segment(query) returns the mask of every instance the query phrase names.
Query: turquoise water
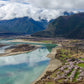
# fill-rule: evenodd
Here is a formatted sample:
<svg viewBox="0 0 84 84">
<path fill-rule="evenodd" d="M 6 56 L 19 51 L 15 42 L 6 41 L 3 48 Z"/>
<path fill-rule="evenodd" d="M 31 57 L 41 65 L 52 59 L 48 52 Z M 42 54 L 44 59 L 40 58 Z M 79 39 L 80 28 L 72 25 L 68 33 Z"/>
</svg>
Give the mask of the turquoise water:
<svg viewBox="0 0 84 84">
<path fill-rule="evenodd" d="M 49 62 L 49 59 L 46 57 L 49 53 L 48 49 L 44 46 L 42 44 L 42 47 L 35 50 L 29 53 L 27 53 L 16 55 L 1 57 L 0 58 L 0 84 L 31 84 L 31 82 L 32 82 L 39 77 L 40 74 L 44 71 L 47 66 Z M 14 45 L 14 43 L 10 43 L 10 42 L 4 40 L 0 40 L 0 43 L 11 44 L 8 46 Z M 1 49 L 1 50 L 5 50 L 3 49 L 5 48 Z"/>
</svg>

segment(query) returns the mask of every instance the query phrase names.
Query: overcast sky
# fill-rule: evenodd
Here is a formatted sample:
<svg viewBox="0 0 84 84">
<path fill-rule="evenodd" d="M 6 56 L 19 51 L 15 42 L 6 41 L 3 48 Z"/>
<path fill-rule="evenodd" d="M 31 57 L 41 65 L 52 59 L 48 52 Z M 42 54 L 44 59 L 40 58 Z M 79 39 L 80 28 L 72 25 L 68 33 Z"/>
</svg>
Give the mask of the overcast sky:
<svg viewBox="0 0 84 84">
<path fill-rule="evenodd" d="M 78 13 L 79 10 L 84 11 L 84 0 L 0 0 L 0 20 L 7 19 L 12 19 L 14 18 L 28 16 L 29 18 L 33 18 L 34 20 L 47 19 L 48 21 L 52 19 L 54 19 L 58 17 L 63 14 L 64 11 L 69 11 L 67 12 L 72 11 L 74 11 L 74 13 Z"/>
<path fill-rule="evenodd" d="M 48 8 L 61 9 L 84 9 L 84 0 L 9 0 L 7 1 L 16 2 L 20 2 L 20 3 L 22 2 L 26 3 L 30 3 L 34 5 L 35 6 L 36 6 L 44 8 Z M 8 0 L 4 0 L 6 1 Z"/>
</svg>

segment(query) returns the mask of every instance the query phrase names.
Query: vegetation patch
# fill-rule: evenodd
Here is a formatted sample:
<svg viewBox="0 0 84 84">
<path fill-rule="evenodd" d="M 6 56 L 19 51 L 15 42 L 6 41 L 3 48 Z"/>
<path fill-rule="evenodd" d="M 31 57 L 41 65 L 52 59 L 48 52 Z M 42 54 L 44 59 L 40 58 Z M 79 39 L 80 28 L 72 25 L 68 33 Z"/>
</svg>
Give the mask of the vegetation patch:
<svg viewBox="0 0 84 84">
<path fill-rule="evenodd" d="M 54 48 L 58 45 L 54 44 L 45 44 L 45 45 L 47 48 L 50 53 L 53 47 Z"/>
<path fill-rule="evenodd" d="M 48 40 L 44 40 L 39 42 L 48 43 L 52 43 L 52 41 Z"/>
<path fill-rule="evenodd" d="M 69 77 L 74 69 L 72 69 L 73 70 L 66 75 Z"/>
<path fill-rule="evenodd" d="M 74 77 L 73 82 L 74 82 L 78 81 L 75 79 L 77 79 L 79 74 L 80 74 L 79 69 L 76 71 L 76 73 Z"/>
<path fill-rule="evenodd" d="M 48 82 L 45 84 L 55 84 L 52 82 Z"/>
<path fill-rule="evenodd" d="M 64 49 L 60 49 L 56 52 L 58 53 L 56 57 L 56 58 L 60 60 L 64 63 L 66 63 L 66 59 L 68 59 L 72 56 L 69 51 L 69 50 Z"/>
<path fill-rule="evenodd" d="M 78 63 L 78 66 L 83 68 L 84 70 L 84 63 L 80 63 L 79 65 Z"/>
<path fill-rule="evenodd" d="M 84 61 L 84 58 L 82 58 L 80 59 Z"/>
</svg>

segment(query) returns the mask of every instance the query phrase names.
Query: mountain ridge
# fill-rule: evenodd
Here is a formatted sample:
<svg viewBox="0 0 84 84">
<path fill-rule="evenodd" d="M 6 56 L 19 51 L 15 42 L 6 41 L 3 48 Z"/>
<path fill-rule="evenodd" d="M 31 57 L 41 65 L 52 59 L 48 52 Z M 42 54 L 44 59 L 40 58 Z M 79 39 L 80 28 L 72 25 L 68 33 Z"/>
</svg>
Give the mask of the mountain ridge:
<svg viewBox="0 0 84 84">
<path fill-rule="evenodd" d="M 12 34 L 12 33 L 15 34 L 13 33 L 18 34 L 31 34 L 36 32 L 39 31 L 43 30 L 47 27 L 48 23 L 46 20 L 36 21 L 35 22 L 32 18 L 24 17 L 22 18 L 17 18 L 10 20 L 1 20 L 0 23 L 0 33 L 3 34 L 1 33 L 6 34 L 6 33 L 9 34 L 7 33 Z"/>
<path fill-rule="evenodd" d="M 48 25 L 48 28 L 43 31 L 39 32 L 36 33 L 31 36 L 47 37 L 58 37 L 73 38 L 77 38 L 84 39 L 84 24 L 83 26 L 84 22 L 84 13 L 79 13 L 77 14 L 76 14 L 68 16 L 61 16 L 56 19 Z"/>
</svg>

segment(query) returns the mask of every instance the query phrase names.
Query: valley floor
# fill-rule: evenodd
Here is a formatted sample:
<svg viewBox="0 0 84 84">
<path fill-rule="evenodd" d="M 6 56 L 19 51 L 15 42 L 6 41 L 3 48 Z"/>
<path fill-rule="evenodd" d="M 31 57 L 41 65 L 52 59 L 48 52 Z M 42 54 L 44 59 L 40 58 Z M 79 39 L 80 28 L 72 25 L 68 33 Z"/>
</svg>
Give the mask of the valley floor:
<svg viewBox="0 0 84 84">
<path fill-rule="evenodd" d="M 11 42 L 25 42 L 36 43 L 51 44 L 58 44 L 58 46 L 52 49 L 51 53 L 47 55 L 49 56 L 46 56 L 50 58 L 50 61 L 48 66 L 45 70 L 40 76 L 41 77 L 37 78 L 38 79 L 34 81 L 33 84 L 61 84 L 59 83 L 63 84 L 67 83 L 72 84 L 84 84 L 81 82 L 84 82 L 84 76 L 81 75 L 82 74 L 84 75 L 84 40 L 74 39 L 76 40 L 72 39 L 56 38 L 41 38 L 29 37 L 25 37 L 25 39 L 23 35 L 22 37 L 19 38 L 19 36 L 17 39 L 13 40 L 8 40 Z M 23 51 L 30 45 L 26 45 L 25 49 L 23 44 L 23 48 L 22 47 L 22 45 L 18 45 L 18 47 L 14 47 L 16 46 L 12 47 L 16 49 L 14 50 L 13 51 L 11 47 L 12 54 L 14 52 L 16 52 L 16 54 L 18 54 L 20 50 L 20 53 L 28 52 L 29 51 L 27 50 L 28 51 Z M 32 47 L 30 48 L 31 50 L 29 50 L 30 51 L 33 49 L 37 48 L 39 46 L 34 47 L 30 46 Z M 6 50 L 10 52 L 10 49 Z M 20 48 L 22 48 L 22 49 L 21 51 Z M 17 49 L 17 52 L 16 51 Z"/>
<path fill-rule="evenodd" d="M 57 44 L 58 43 L 62 45 L 61 47 L 57 49 L 58 48 L 53 48 L 52 51 L 48 56 L 50 59 L 51 57 L 50 63 L 48 64 L 53 66 L 51 66 L 46 70 L 48 71 L 45 71 L 46 74 L 43 73 L 41 77 L 39 78 L 41 79 L 35 80 L 37 81 L 33 83 L 36 84 L 61 84 L 59 83 L 64 84 L 66 83 L 71 84 L 83 84 L 84 80 L 84 40 L 79 40 L 63 39 L 65 40 L 61 39 L 63 40 L 56 40 L 51 43 Z M 61 62 L 56 62 L 56 60 L 58 60 Z M 51 60 L 53 61 L 52 63 Z"/>
</svg>

